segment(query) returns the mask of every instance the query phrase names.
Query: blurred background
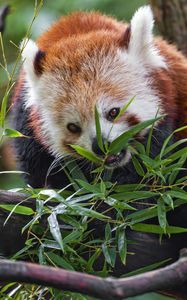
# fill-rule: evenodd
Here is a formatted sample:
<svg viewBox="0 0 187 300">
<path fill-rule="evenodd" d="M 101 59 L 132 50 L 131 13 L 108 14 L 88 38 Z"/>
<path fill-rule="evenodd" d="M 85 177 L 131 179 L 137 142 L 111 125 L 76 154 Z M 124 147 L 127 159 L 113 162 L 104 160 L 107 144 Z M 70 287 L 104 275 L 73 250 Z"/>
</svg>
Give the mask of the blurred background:
<svg viewBox="0 0 187 300">
<path fill-rule="evenodd" d="M 129 21 L 132 15 L 137 8 L 147 3 L 145 0 L 52 0 L 44 0 L 44 5 L 39 14 L 32 28 L 32 38 L 35 39 L 53 23 L 59 16 L 67 14 L 72 11 L 79 10 L 89 11 L 90 10 L 97 10 L 115 17 L 124 21 Z M 5 30 L 3 35 L 3 39 L 7 62 L 10 70 L 17 56 L 17 50 L 14 44 L 19 45 L 24 36 L 33 16 L 34 0 L 0 0 L 0 7 L 9 4 L 11 8 L 11 11 L 7 17 Z M 0 147 L 0 171 L 8 171 L 17 169 L 10 140 L 6 140 Z M 19 175 L 13 174 L 9 175 L 0 173 L 0 189 L 10 189 L 24 186 L 24 183 Z M 1 101 L 7 82 L 7 78 L 5 73 L 0 67 L 0 101 Z M 163 297 L 156 294 L 149 294 L 141 297 L 132 298 L 135 300 L 166 300 L 172 298 Z M 2 62 L 2 52 L 0 49 L 0 62 Z M 7 122 L 11 123 L 11 116 L 9 116 Z"/>
</svg>

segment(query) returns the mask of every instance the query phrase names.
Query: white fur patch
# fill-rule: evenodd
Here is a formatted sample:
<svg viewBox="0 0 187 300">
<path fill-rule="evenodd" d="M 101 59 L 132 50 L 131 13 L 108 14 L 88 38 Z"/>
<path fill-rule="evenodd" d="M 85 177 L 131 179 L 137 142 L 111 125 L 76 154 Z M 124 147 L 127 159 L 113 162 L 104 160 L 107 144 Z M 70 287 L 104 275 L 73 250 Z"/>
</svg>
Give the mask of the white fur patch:
<svg viewBox="0 0 187 300">
<path fill-rule="evenodd" d="M 152 11 L 150 7 L 151 6 L 143 6 L 138 9 L 134 15 L 131 21 L 131 33 L 129 45 L 128 50 L 129 54 L 137 61 L 137 65 L 139 60 L 143 62 L 145 64 L 152 67 L 156 67 L 165 68 L 167 67 L 164 59 L 159 53 L 158 49 L 155 48 L 153 38 L 153 29 L 154 21 Z"/>
<path fill-rule="evenodd" d="M 38 76 L 35 74 L 34 67 L 34 60 L 37 53 L 39 49 L 35 42 L 27 39 L 28 40 L 23 40 L 20 46 L 20 49 L 22 49 L 22 54 L 23 66 L 26 73 L 27 79 L 32 85 L 38 80 Z"/>
</svg>

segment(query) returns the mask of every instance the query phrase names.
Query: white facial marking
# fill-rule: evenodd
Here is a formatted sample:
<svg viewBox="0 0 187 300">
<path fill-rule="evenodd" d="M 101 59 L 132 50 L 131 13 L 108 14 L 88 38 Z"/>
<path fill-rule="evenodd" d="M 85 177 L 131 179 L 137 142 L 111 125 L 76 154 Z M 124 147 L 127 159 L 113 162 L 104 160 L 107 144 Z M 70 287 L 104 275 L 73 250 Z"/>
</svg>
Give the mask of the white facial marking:
<svg viewBox="0 0 187 300">
<path fill-rule="evenodd" d="M 27 76 L 27 80 L 31 83 L 35 82 L 37 79 L 37 77 L 34 71 L 34 68 L 33 63 L 36 55 L 39 49 L 35 42 L 27 39 L 28 40 L 23 40 L 20 46 L 20 49 L 23 49 L 22 54 L 23 66 Z"/>
</svg>

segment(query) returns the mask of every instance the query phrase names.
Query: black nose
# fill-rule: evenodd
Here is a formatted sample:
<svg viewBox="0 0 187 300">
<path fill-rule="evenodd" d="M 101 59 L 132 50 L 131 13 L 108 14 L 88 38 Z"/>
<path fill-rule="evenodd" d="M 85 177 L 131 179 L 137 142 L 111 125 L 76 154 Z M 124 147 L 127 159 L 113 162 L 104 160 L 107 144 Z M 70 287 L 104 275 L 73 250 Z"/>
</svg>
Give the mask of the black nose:
<svg viewBox="0 0 187 300">
<path fill-rule="evenodd" d="M 102 150 L 101 150 L 99 146 L 96 137 L 93 141 L 92 146 L 92 151 L 96 154 L 100 156 L 104 156 L 104 154 Z M 103 142 L 103 147 L 106 141 L 103 139 L 102 138 Z M 108 141 L 108 145 L 109 147 L 109 143 Z"/>
</svg>

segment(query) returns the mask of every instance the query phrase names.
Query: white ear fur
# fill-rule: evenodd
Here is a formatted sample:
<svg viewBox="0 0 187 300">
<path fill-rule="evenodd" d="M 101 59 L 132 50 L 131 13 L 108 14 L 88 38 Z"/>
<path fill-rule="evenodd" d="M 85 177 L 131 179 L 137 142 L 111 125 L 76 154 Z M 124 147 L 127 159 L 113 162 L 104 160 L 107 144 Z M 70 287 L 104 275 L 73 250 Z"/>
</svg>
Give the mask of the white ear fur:
<svg viewBox="0 0 187 300">
<path fill-rule="evenodd" d="M 35 42 L 31 40 L 27 39 L 28 40 L 23 40 L 20 46 L 20 49 L 24 49 L 22 51 L 22 56 L 24 71 L 25 69 L 28 78 L 31 82 L 35 81 L 38 77 L 35 72 L 34 67 L 34 62 L 36 55 L 39 50 L 39 49 Z"/>
<path fill-rule="evenodd" d="M 153 29 L 154 21 L 152 11 L 150 7 L 151 6 L 143 6 L 138 9 L 135 13 L 131 21 L 131 34 L 128 49 L 129 54 L 133 56 L 135 58 L 141 61 L 145 64 L 151 67 L 158 67 L 165 68 L 167 67 L 163 57 L 160 55 L 158 49 L 154 46 L 153 35 Z"/>
</svg>

